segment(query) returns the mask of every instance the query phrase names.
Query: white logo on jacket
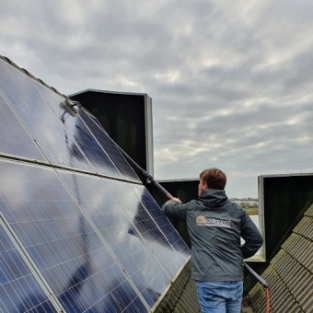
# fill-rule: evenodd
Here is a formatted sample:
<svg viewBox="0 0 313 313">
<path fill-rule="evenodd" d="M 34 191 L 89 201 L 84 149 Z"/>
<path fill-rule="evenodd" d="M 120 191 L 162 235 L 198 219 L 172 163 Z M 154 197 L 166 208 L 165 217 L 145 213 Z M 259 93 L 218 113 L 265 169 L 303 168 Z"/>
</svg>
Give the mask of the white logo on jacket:
<svg viewBox="0 0 313 313">
<path fill-rule="evenodd" d="M 231 222 L 228 220 L 220 220 L 212 218 L 206 218 L 203 216 L 199 216 L 196 218 L 196 222 L 197 226 L 215 227 L 221 227 L 230 228 L 231 226 Z"/>
</svg>

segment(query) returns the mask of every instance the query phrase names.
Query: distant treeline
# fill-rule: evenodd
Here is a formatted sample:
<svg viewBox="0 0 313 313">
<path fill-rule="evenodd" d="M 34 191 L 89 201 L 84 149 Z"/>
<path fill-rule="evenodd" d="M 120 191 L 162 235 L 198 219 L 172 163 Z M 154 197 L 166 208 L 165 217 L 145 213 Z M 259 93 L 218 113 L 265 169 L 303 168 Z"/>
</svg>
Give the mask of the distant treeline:
<svg viewBox="0 0 313 313">
<path fill-rule="evenodd" d="M 244 208 L 258 208 L 258 202 L 247 202 L 243 201 L 239 203 L 240 206 Z"/>
<path fill-rule="evenodd" d="M 235 202 L 239 201 L 254 202 L 252 201 L 257 202 L 258 202 L 258 198 L 240 198 L 242 199 L 238 198 L 230 198 L 230 201 L 237 201 Z"/>
<path fill-rule="evenodd" d="M 244 208 L 249 215 L 258 215 L 258 207 L 259 207 L 258 203 L 258 199 L 250 199 L 252 198 L 244 199 L 233 199 L 233 198 L 229 200 L 238 204 L 243 208 Z"/>
<path fill-rule="evenodd" d="M 258 215 L 259 211 L 258 213 L 258 208 L 248 207 L 246 208 L 244 208 L 248 215 Z"/>
</svg>

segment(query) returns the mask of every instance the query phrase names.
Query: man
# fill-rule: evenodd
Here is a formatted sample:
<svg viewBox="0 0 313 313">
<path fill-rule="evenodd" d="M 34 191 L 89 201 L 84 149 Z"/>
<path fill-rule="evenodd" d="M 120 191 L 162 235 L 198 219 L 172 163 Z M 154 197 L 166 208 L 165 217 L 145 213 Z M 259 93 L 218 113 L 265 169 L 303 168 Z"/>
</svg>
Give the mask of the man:
<svg viewBox="0 0 313 313">
<path fill-rule="evenodd" d="M 177 198 L 167 201 L 162 208 L 167 216 L 176 219 L 186 222 L 191 243 L 192 265 L 192 277 L 196 282 L 198 298 L 202 313 L 240 313 L 243 288 L 243 259 L 253 256 L 262 245 L 263 240 L 258 229 L 244 210 L 238 205 L 229 201 L 225 193 L 226 175 L 220 170 L 215 167 L 201 171 L 198 192 L 199 198 L 184 204 Z M 241 236 L 245 241 L 242 247 L 240 240 Z"/>
</svg>

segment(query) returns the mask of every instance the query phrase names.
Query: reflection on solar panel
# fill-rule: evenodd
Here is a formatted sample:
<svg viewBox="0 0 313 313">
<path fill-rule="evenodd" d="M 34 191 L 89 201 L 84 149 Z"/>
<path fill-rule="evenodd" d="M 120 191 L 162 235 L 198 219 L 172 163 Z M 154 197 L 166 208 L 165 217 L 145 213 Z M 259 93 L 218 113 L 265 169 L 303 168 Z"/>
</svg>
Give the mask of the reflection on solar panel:
<svg viewBox="0 0 313 313">
<path fill-rule="evenodd" d="M 140 181 L 130 166 L 99 124 L 81 108 L 69 108 L 65 103 L 65 98 L 0 58 L 0 207 L 1 211 L 0 246 L 1 267 L 0 276 L 0 311 L 7 312 L 104 312 L 147 312 L 152 311 L 189 258 L 189 250 Z"/>
<path fill-rule="evenodd" d="M 41 153 L 39 149 L 26 130 L 20 122 L 6 101 L 6 100 L 1 92 L 0 93 L 0 148 L 1 153 L 15 156 L 20 157 L 45 161 L 44 157 Z"/>
<path fill-rule="evenodd" d="M 164 234 L 174 249 L 178 252 L 183 252 L 183 256 L 186 252 L 188 255 L 189 250 L 185 243 L 181 239 L 181 238 L 171 223 L 168 223 L 168 220 L 160 210 L 159 207 L 155 201 L 151 196 L 147 189 L 142 186 L 134 186 L 133 190 L 138 196 L 143 204 L 147 209 L 154 220 L 158 225 L 160 229 Z"/>
<path fill-rule="evenodd" d="M 0 251 L 1 265 L 0 279 L 1 283 L 0 289 L 1 301 L 1 312 L 23 312 L 36 307 L 37 312 L 57 312 L 53 307 L 47 295 L 39 284 L 28 266 L 15 246 L 5 230 L 1 221 L 0 235 L 1 241 Z M 31 313 L 36 311 L 27 311 Z"/>
<path fill-rule="evenodd" d="M 114 160 L 114 162 L 116 166 L 126 177 L 130 178 L 130 179 L 135 177 L 135 175 L 136 175 L 132 169 L 128 164 L 124 158 L 121 153 L 112 142 L 111 140 L 105 132 L 104 129 L 99 128 L 99 126 L 95 121 L 95 120 L 90 118 L 83 110 L 80 110 L 79 113 L 80 116 L 83 120 L 88 126 L 91 131 L 97 139 L 101 145 L 108 153 Z"/>
</svg>

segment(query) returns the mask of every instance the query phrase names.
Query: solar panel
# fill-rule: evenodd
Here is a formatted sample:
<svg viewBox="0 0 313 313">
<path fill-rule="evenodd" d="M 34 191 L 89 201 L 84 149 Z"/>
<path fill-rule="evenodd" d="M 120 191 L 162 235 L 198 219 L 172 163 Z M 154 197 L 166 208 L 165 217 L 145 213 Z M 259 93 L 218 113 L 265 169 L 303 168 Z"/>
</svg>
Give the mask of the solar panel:
<svg viewBox="0 0 313 313">
<path fill-rule="evenodd" d="M 115 145 L 103 128 L 98 126 L 100 125 L 82 110 L 80 109 L 79 114 L 83 120 L 97 139 L 101 145 L 108 153 L 114 161 L 114 163 L 120 171 L 124 176 L 126 178 L 132 179 L 139 182 L 139 179 L 133 170 L 126 161 L 124 157 Z"/>
<path fill-rule="evenodd" d="M 89 309 L 105 308 L 109 312 L 120 312 L 126 307 L 130 305 L 135 298 L 137 306 L 139 299 L 135 291 L 107 246 L 92 226 L 88 218 L 71 197 L 54 170 L 49 168 L 42 168 L 30 165 L 1 161 L 0 166 L 0 177 L 6 177 L 5 181 L 0 182 L 1 197 L 0 202 L 1 212 L 26 251 L 28 256 L 49 286 L 66 312 L 83 312 Z M 114 302 L 111 294 L 113 290 L 117 293 L 125 293 L 125 297 Z M 142 301 L 140 307 L 145 311 Z"/>
<path fill-rule="evenodd" d="M 0 274 L 0 311 L 7 312 L 94 312 L 149 312 L 155 308 L 158 302 L 189 258 L 189 250 L 120 152 L 100 125 L 80 107 L 69 108 L 64 97 L 0 58 L 0 206 L 1 213 L 0 246 L 1 267 Z"/>
</svg>

